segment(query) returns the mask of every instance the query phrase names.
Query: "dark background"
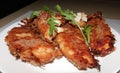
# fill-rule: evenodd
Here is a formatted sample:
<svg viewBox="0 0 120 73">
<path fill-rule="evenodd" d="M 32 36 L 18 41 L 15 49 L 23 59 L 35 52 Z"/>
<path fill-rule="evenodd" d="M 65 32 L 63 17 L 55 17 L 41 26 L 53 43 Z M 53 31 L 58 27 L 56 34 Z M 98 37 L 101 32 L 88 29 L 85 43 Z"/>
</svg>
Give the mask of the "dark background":
<svg viewBox="0 0 120 73">
<path fill-rule="evenodd" d="M 22 8 L 26 6 L 27 5 L 32 4 L 30 3 L 37 1 L 35 0 L 0 0 L 0 19 L 10 14 L 11 13 L 15 12 L 13 11 L 17 11 L 17 10 Z"/>
<path fill-rule="evenodd" d="M 59 4 L 63 5 L 64 9 L 65 7 L 73 10 L 74 11 L 78 10 L 78 8 L 77 10 L 78 6 L 82 6 L 84 7 L 79 7 L 80 9 L 85 11 L 86 12 L 91 12 L 96 10 L 100 10 L 105 14 L 107 14 L 108 12 L 107 9 L 111 10 L 109 8 L 109 6 L 114 8 L 108 13 L 110 14 L 113 14 L 113 11 L 118 15 L 120 7 L 120 0 L 40 0 L 41 7 L 42 5 L 43 7 L 46 3 L 49 7 L 54 8 L 52 7 L 54 3 L 55 4 Z M 38 0 L 0 0 L 0 19 L 20 9 Z M 105 6 L 104 8 L 101 8 L 101 4 Z M 90 7 L 94 6 L 96 5 L 98 7 L 92 8 Z M 68 7 L 71 5 L 71 8 Z M 95 4 L 96 3 L 98 4 Z M 79 5 L 80 4 L 82 5 Z M 89 8 L 91 9 L 88 9 Z M 89 11 L 90 10 L 92 11 Z"/>
</svg>

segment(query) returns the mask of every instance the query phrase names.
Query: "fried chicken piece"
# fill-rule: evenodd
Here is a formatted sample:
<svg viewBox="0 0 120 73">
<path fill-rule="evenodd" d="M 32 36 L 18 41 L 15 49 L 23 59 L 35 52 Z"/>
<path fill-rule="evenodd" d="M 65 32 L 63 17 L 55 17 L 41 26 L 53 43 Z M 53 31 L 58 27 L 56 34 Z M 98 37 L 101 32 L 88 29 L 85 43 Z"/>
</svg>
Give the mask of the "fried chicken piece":
<svg viewBox="0 0 120 73">
<path fill-rule="evenodd" d="M 22 25 L 21 27 L 15 27 L 9 31 L 8 35 L 6 36 L 5 40 L 7 43 L 9 47 L 9 49 L 12 55 L 16 57 L 16 58 L 20 58 L 23 61 L 31 63 L 31 64 L 41 66 L 45 64 L 53 61 L 55 57 L 55 52 L 54 45 L 52 44 L 46 43 L 48 42 L 43 41 L 43 39 L 41 39 L 40 35 L 32 30 L 31 27 L 30 27 L 26 25 Z"/>
<path fill-rule="evenodd" d="M 71 25 L 67 24 L 62 27 L 67 30 L 65 31 L 60 33 L 56 36 L 55 41 L 57 42 L 60 49 L 64 56 L 73 64 L 79 69 L 95 68 L 99 68 L 99 63 L 98 65 L 97 61 L 90 52 L 87 45 L 85 43 L 84 39 L 83 39 L 81 34 L 78 28 L 75 27 Z"/>
<path fill-rule="evenodd" d="M 91 25 L 92 27 L 91 28 L 90 43 L 91 51 L 92 51 L 94 55 L 101 56 L 105 56 L 109 54 L 113 51 L 115 50 L 114 45 L 115 40 L 114 36 L 111 31 L 110 26 L 109 28 L 108 23 L 107 25 L 105 21 L 102 17 L 102 13 L 100 12 L 96 12 L 98 13 L 91 14 L 88 16 L 88 20 L 87 24 Z"/>
<path fill-rule="evenodd" d="M 51 17 L 50 13 L 48 12 L 41 12 L 41 13 L 38 17 L 34 19 L 33 23 L 37 26 L 41 34 L 42 36 L 43 34 L 43 36 L 48 42 L 52 42 L 52 38 L 49 34 L 49 26 L 47 22 L 47 19 Z"/>
<path fill-rule="evenodd" d="M 40 32 L 46 40 L 48 42 L 52 42 L 52 40 L 56 35 L 56 33 L 55 33 L 52 35 L 49 34 L 50 29 L 50 25 L 48 23 L 48 18 L 52 17 L 51 16 L 50 12 L 44 11 L 42 11 L 39 16 L 36 16 L 38 17 L 34 19 L 33 24 L 35 24 L 38 28 Z M 59 13 L 55 13 L 55 17 L 57 20 L 59 24 L 57 25 L 59 26 L 65 23 L 65 18 L 64 20 L 63 15 L 62 17 Z"/>
</svg>

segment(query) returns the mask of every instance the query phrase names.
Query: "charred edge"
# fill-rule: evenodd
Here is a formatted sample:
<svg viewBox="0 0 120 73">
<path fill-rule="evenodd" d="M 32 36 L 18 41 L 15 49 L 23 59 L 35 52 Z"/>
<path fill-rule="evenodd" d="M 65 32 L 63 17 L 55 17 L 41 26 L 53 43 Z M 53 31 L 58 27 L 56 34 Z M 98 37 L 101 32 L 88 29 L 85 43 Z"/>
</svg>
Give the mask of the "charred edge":
<svg viewBox="0 0 120 73">
<path fill-rule="evenodd" d="M 96 60 L 96 67 L 95 67 L 100 73 L 101 69 L 101 66 L 98 62 L 98 60 Z"/>
<path fill-rule="evenodd" d="M 92 48 L 91 53 L 96 56 L 97 56 L 101 55 L 101 51 L 97 50 L 93 50 Z"/>
<path fill-rule="evenodd" d="M 101 11 L 97 11 L 96 13 L 90 15 L 90 18 L 89 15 L 87 21 L 90 21 L 92 19 L 98 18 L 102 20 L 103 19 L 102 16 L 102 12 Z"/>
</svg>

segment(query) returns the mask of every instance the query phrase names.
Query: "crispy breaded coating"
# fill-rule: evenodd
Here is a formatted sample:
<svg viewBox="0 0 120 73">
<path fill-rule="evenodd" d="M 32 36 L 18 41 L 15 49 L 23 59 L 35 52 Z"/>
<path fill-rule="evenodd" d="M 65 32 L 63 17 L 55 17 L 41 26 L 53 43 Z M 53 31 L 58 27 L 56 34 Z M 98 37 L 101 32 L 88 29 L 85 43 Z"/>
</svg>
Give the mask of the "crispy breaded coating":
<svg viewBox="0 0 120 73">
<path fill-rule="evenodd" d="M 49 34 L 50 28 L 50 24 L 48 24 L 48 18 L 52 17 L 51 16 L 50 12 L 44 11 L 42 11 L 39 16 L 35 19 L 34 18 L 33 24 L 35 24 L 38 28 L 41 34 L 46 40 L 48 42 L 54 42 L 51 40 L 55 37 L 56 33 L 55 33 L 52 35 Z M 65 23 L 65 19 L 63 19 L 63 18 L 59 13 L 55 13 L 55 17 L 59 22 L 58 26 L 59 26 Z"/>
<path fill-rule="evenodd" d="M 115 49 L 114 44 L 115 40 L 114 36 L 111 31 L 110 26 L 109 28 L 108 23 L 107 25 L 104 19 L 103 20 L 102 13 L 100 12 L 96 12 L 98 13 L 91 14 L 88 16 L 88 20 L 87 24 L 91 25 L 92 26 L 90 36 L 90 43 L 91 51 L 94 55 L 101 56 L 105 56 L 114 51 Z"/>
<path fill-rule="evenodd" d="M 16 57 L 16 58 L 20 58 L 23 61 L 31 63 L 34 65 L 38 65 L 41 66 L 45 64 L 53 61 L 55 57 L 55 52 L 54 45 L 52 44 L 47 43 L 47 42 L 42 40 L 39 34 L 34 32 L 30 27 L 25 25 L 26 26 L 16 27 L 15 27 L 9 31 L 8 35 L 6 36 L 5 40 L 7 43 L 9 47 L 9 49 L 12 55 Z"/>
<path fill-rule="evenodd" d="M 47 19 L 51 17 L 50 13 L 48 12 L 41 12 L 41 14 L 35 19 L 34 19 L 33 23 L 36 25 L 39 30 L 39 31 L 44 38 L 49 42 L 52 42 L 52 38 L 49 34 L 49 24 L 47 23 Z"/>
<path fill-rule="evenodd" d="M 103 18 L 101 12 L 94 13 L 87 16 L 87 15 L 83 13 L 81 14 L 80 12 L 76 14 L 69 10 L 63 11 L 58 5 L 57 11 L 59 12 L 48 10 L 42 10 L 38 12 L 36 11 L 32 13 L 33 18 L 25 18 L 22 20 L 21 21 L 24 25 L 19 26 L 21 27 L 15 27 L 10 30 L 5 38 L 5 40 L 7 44 L 12 55 L 19 59 L 19 58 L 23 61 L 33 64 L 33 65 L 42 66 L 48 63 L 53 62 L 55 58 L 59 59 L 63 57 L 63 56 L 80 70 L 85 70 L 88 68 L 96 68 L 99 70 L 100 70 L 100 66 L 97 59 L 94 58 L 97 56 L 101 56 L 101 57 L 105 56 L 109 54 L 115 50 L 114 44 L 115 40 L 114 36 L 112 33 L 110 28 Z"/>
<path fill-rule="evenodd" d="M 66 31 L 59 33 L 56 37 L 55 41 L 57 42 L 60 49 L 64 56 L 79 69 L 95 68 L 98 68 L 99 66 L 99 64 L 98 64 L 96 59 L 91 54 L 88 47 L 85 43 L 84 39 L 83 39 L 81 34 L 79 30 L 77 30 L 79 29 L 71 25 L 68 24 L 62 27 L 65 29 L 66 29 Z"/>
</svg>

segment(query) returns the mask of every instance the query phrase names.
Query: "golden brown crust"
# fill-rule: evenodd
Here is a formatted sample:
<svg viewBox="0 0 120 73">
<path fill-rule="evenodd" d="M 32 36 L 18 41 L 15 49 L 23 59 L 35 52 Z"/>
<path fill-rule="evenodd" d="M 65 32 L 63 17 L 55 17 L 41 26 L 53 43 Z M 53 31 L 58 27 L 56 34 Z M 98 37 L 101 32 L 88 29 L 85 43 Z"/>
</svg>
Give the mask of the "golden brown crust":
<svg viewBox="0 0 120 73">
<path fill-rule="evenodd" d="M 104 19 L 102 18 L 102 14 L 99 12 L 97 12 L 97 13 L 89 15 L 88 18 L 88 22 L 86 23 L 92 26 L 91 31 L 90 39 L 90 43 L 91 51 L 95 54 L 93 55 L 103 56 L 107 55 L 113 51 L 115 50 L 113 49 L 115 49 L 113 45 L 114 45 L 114 40 L 115 42 L 114 36 L 111 31 L 110 26 L 109 28 L 108 24 L 106 24 Z"/>
<path fill-rule="evenodd" d="M 40 66 L 53 61 L 55 57 L 55 52 L 54 45 L 48 43 L 42 40 L 38 33 L 33 32 L 28 26 L 26 27 L 27 26 L 23 26 L 19 27 L 15 27 L 10 31 L 9 32 L 5 39 L 9 47 L 10 52 L 16 57 L 21 59 L 23 61 L 29 62 L 33 64 L 34 65 L 40 65 Z"/>
<path fill-rule="evenodd" d="M 52 42 L 52 39 L 50 35 L 49 34 L 49 24 L 47 23 L 47 19 L 51 17 L 50 13 L 48 12 L 42 11 L 40 15 L 35 19 L 34 18 L 33 25 L 34 23 L 37 27 L 40 33 L 48 42 Z"/>
<path fill-rule="evenodd" d="M 47 19 L 51 17 L 51 14 L 50 13 L 46 11 L 42 11 L 40 15 L 35 19 L 34 18 L 33 24 L 35 24 L 39 30 L 41 34 L 45 39 L 46 41 L 52 43 L 50 42 L 54 42 L 51 40 L 55 37 L 53 35 L 49 35 L 50 25 L 50 23 L 49 25 L 47 21 L 49 20 Z M 55 18 L 61 22 L 60 24 L 64 24 L 65 22 L 65 18 L 64 20 L 63 16 L 59 15 L 61 14 L 56 12 L 55 14 Z"/>
<path fill-rule="evenodd" d="M 98 65 L 99 67 L 99 65 L 92 55 L 91 54 L 89 50 L 87 45 L 86 45 L 84 40 L 81 35 L 81 34 L 78 29 L 70 25 L 65 25 L 64 28 L 68 29 L 64 32 L 58 34 L 55 40 L 56 40 L 57 44 L 58 43 L 61 50 L 61 51 L 66 58 L 71 62 L 79 69 L 87 69 L 88 67 L 91 68 L 96 68 Z"/>
<path fill-rule="evenodd" d="M 90 30 L 91 30 L 90 35 L 90 41 L 89 46 L 84 42 L 86 42 L 84 38 L 83 40 L 83 36 L 80 31 L 76 26 L 77 25 L 71 25 L 73 24 L 71 21 L 67 20 L 65 20 L 61 14 L 57 12 L 55 14 L 55 18 L 61 22 L 61 24 L 55 27 L 60 27 L 63 31 L 55 34 L 54 39 L 49 33 L 50 26 L 47 21 L 51 16 L 51 14 L 50 13 L 46 11 L 42 11 L 40 14 L 33 19 L 29 19 L 25 18 L 21 21 L 26 25 L 22 25 L 19 27 L 15 27 L 8 32 L 8 34 L 5 39 L 9 47 L 10 52 L 17 58 L 19 58 L 23 61 L 28 62 L 34 65 L 38 65 L 41 66 L 43 65 L 51 62 L 56 58 L 60 59 L 63 56 L 65 56 L 68 60 L 69 61 L 79 69 L 96 68 L 100 69 L 100 65 L 98 63 L 98 59 L 97 61 L 94 57 L 94 55 L 103 56 L 105 56 L 112 52 L 115 48 L 114 47 L 114 43 L 115 39 L 114 36 L 111 31 L 109 26 L 106 24 L 104 19 L 103 18 L 101 13 L 99 12 L 88 15 L 88 21 L 86 22 L 81 22 L 84 26 L 82 26 L 83 29 L 86 24 L 87 25 L 88 24 L 92 26 Z"/>
</svg>

